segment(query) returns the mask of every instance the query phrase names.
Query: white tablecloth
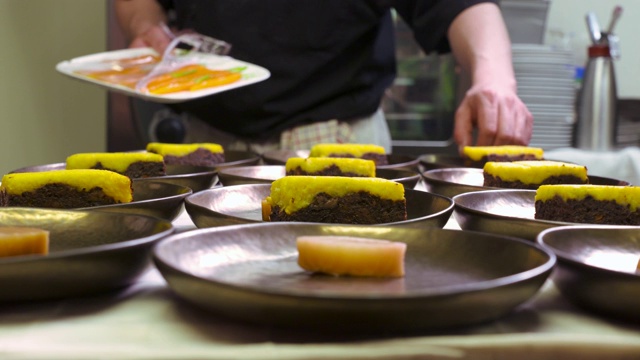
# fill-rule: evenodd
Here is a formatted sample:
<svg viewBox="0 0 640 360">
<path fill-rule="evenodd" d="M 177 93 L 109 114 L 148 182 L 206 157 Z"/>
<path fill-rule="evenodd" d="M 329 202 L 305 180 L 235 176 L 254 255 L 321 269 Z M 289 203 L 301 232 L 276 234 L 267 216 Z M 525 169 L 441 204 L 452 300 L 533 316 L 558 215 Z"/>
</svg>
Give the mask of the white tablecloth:
<svg viewBox="0 0 640 360">
<path fill-rule="evenodd" d="M 558 293 L 552 281 L 548 281 L 535 297 L 504 318 L 482 325 L 435 333 L 385 334 L 373 337 L 367 336 L 294 331 L 246 324 L 214 316 L 177 299 L 155 268 L 150 267 L 137 283 L 122 292 L 99 296 L 29 304 L 0 305 L 0 359 L 283 359 L 561 359 L 640 359 L 640 326 L 595 316 L 574 307 Z M 185 212 L 174 223 L 179 231 L 192 229 L 193 225 Z M 445 228 L 457 229 L 455 221 L 451 219 Z"/>
</svg>

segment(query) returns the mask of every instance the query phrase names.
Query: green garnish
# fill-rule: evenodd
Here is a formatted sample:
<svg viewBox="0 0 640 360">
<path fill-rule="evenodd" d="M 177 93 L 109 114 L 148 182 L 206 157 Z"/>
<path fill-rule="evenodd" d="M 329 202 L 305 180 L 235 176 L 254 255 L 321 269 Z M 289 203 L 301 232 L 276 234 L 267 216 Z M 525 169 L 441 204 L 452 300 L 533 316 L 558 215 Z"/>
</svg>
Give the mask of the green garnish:
<svg viewBox="0 0 640 360">
<path fill-rule="evenodd" d="M 180 72 L 175 72 L 170 75 L 174 78 L 176 78 L 181 77 L 195 73 L 198 70 L 194 69 L 189 70 Z"/>
<path fill-rule="evenodd" d="M 229 69 L 226 71 L 237 73 L 237 72 L 241 72 L 245 70 L 246 70 L 247 66 L 240 66 L 242 67 L 237 67 Z"/>
<path fill-rule="evenodd" d="M 208 74 L 195 79 L 194 82 L 194 83 L 198 84 L 212 77 Z"/>
</svg>

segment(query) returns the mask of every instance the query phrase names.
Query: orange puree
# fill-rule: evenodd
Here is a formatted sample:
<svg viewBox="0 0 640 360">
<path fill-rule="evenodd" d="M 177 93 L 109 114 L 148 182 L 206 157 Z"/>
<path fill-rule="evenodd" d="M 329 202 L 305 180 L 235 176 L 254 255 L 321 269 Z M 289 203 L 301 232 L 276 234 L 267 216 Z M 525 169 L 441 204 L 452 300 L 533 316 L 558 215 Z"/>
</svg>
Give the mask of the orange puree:
<svg viewBox="0 0 640 360">
<path fill-rule="evenodd" d="M 164 94 L 182 91 L 192 91 L 229 84 L 240 80 L 242 69 L 226 70 L 213 70 L 199 64 L 193 64 L 184 66 L 173 71 L 158 75 L 150 80 L 145 88 L 150 94 Z M 138 57 L 110 61 L 112 67 L 106 70 L 94 71 L 84 71 L 78 72 L 93 79 L 113 84 L 134 88 L 136 84 L 146 76 L 158 63 L 160 59 L 154 56 L 140 56 Z"/>
</svg>

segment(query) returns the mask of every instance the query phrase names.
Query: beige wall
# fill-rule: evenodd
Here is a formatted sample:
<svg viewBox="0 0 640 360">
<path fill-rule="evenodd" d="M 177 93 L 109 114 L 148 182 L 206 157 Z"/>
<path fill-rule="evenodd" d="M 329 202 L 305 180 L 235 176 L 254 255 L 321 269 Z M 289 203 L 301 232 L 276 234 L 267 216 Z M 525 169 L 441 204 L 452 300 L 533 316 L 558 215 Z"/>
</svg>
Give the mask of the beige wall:
<svg viewBox="0 0 640 360">
<path fill-rule="evenodd" d="M 56 72 L 55 66 L 58 62 L 78 56 L 103 51 L 106 47 L 106 0 L 0 0 L 0 104 L 2 123 L 0 131 L 0 174 L 23 166 L 62 162 L 68 155 L 77 152 L 106 150 L 106 92 L 96 86 L 73 80 Z"/>
<path fill-rule="evenodd" d="M 590 41 L 584 15 L 589 11 L 593 11 L 598 18 L 600 25 L 604 28 L 608 26 L 613 8 L 617 5 L 623 6 L 623 14 L 613 31 L 620 37 L 621 58 L 614 63 L 617 75 L 618 93 L 621 98 L 640 98 L 640 84 L 638 80 L 640 76 L 640 48 L 636 44 L 636 40 L 640 31 L 640 0 L 551 0 L 548 17 L 546 41 L 550 43 L 558 43 L 557 34 L 561 33 L 565 35 L 566 42 L 575 52 L 578 63 L 586 62 L 586 50 Z"/>
</svg>

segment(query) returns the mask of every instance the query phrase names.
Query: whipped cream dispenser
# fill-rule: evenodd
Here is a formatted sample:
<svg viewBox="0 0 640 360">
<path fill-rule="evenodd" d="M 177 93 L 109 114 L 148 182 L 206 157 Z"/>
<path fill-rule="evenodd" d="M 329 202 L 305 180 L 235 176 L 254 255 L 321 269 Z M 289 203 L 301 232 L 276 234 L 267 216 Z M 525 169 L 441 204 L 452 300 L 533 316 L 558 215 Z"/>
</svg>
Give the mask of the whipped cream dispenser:
<svg viewBox="0 0 640 360">
<path fill-rule="evenodd" d="M 577 120 L 574 135 L 574 146 L 579 149 L 603 151 L 615 149 L 617 122 L 617 98 L 616 80 L 613 60 L 618 59 L 620 55 L 618 37 L 612 32 L 622 12 L 621 6 L 615 6 L 609 26 L 605 30 L 601 30 L 597 18 L 593 12 L 587 13 L 586 18 L 587 26 L 590 33 L 591 43 L 588 47 L 588 58 L 581 87 L 577 101 Z"/>
</svg>

